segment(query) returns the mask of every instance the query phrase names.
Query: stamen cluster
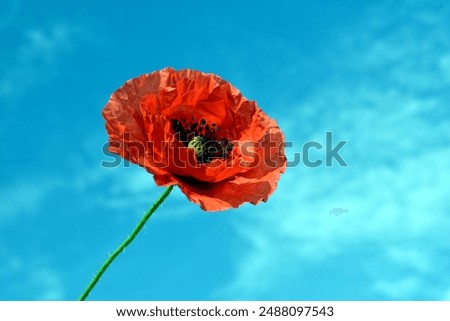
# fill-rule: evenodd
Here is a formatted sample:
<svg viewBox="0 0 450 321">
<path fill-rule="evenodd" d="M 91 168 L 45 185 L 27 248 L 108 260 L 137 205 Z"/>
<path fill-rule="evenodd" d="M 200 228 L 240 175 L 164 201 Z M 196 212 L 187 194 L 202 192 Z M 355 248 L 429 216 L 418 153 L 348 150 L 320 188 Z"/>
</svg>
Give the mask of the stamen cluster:
<svg viewBox="0 0 450 321">
<path fill-rule="evenodd" d="M 186 146 L 186 147 L 194 149 L 196 154 L 197 162 L 202 163 L 208 163 L 215 159 L 220 158 L 225 159 L 232 153 L 233 145 L 225 138 L 221 138 L 218 133 L 220 131 L 220 127 L 213 123 L 210 126 L 203 117 L 200 121 L 196 121 L 195 117 L 192 117 L 192 120 L 188 122 L 184 117 L 180 120 L 176 119 L 172 119 L 172 128 L 175 132 L 176 138 Z"/>
</svg>

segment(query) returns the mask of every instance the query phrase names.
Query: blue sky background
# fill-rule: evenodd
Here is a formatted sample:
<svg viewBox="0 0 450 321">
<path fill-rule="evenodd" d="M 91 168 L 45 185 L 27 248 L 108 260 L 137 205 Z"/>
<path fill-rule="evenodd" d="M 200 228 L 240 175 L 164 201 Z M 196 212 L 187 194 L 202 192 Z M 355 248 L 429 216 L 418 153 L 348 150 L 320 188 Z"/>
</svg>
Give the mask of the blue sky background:
<svg viewBox="0 0 450 321">
<path fill-rule="evenodd" d="M 295 145 L 287 150 L 290 161 L 306 142 L 313 140 L 325 144 L 325 131 L 332 131 L 334 141 L 348 140 L 340 153 L 350 167 L 340 166 L 309 168 L 301 164 L 287 169 L 269 202 L 214 214 L 204 212 L 176 190 L 148 223 L 134 243 L 112 265 L 88 299 L 101 300 L 450 300 L 450 87 L 450 5 L 444 1 L 239 1 L 216 3 L 205 1 L 31 1 L 3 0 L 0 9 L 0 300 L 76 300 L 106 256 L 124 239 L 161 192 L 147 172 L 136 166 L 109 169 L 99 166 L 105 158 L 101 149 L 107 139 L 101 112 L 111 93 L 130 78 L 165 67 L 190 68 L 215 73 L 226 79 L 278 121 L 287 139 Z M 346 208 L 349 212 L 338 216 L 328 214 L 332 208 Z M 323 149 L 311 156 L 324 159 Z"/>
</svg>

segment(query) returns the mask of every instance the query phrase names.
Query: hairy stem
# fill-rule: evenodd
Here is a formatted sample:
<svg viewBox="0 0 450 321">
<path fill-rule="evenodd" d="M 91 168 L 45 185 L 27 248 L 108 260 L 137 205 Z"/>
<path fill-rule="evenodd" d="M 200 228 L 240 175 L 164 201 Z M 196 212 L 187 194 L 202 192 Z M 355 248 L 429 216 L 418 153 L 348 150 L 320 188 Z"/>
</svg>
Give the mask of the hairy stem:
<svg viewBox="0 0 450 321">
<path fill-rule="evenodd" d="M 169 186 L 166 189 L 160 197 L 144 215 L 135 228 L 132 232 L 118 248 L 114 251 L 102 265 L 94 277 L 80 297 L 79 300 L 84 301 L 98 282 L 110 265 L 127 246 L 132 243 L 132 242 L 138 234 L 150 217 L 169 195 L 173 188 L 173 185 Z"/>
</svg>

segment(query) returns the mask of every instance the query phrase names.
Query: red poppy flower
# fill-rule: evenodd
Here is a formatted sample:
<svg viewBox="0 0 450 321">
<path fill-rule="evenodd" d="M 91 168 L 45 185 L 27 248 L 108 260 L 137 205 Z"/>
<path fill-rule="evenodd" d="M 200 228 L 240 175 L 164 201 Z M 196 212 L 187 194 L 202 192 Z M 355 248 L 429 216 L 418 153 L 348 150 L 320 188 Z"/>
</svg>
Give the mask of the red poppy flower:
<svg viewBox="0 0 450 321">
<path fill-rule="evenodd" d="M 190 200 L 201 205 L 204 210 L 215 211 L 236 207 L 245 202 L 256 204 L 261 201 L 266 201 L 275 189 L 278 180 L 286 165 L 283 134 L 274 120 L 270 119 L 254 102 L 248 100 L 232 85 L 215 75 L 187 69 L 177 71 L 171 68 L 167 68 L 129 80 L 123 86 L 113 93 L 103 111 L 109 138 L 109 151 L 145 168 L 149 172 L 153 174 L 156 184 L 161 186 L 178 185 Z"/>
</svg>

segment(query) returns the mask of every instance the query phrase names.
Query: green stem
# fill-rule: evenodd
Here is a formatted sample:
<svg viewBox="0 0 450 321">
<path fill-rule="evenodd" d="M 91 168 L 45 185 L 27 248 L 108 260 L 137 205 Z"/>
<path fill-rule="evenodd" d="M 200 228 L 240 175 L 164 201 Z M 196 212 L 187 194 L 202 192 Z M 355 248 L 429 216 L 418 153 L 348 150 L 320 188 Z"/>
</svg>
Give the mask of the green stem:
<svg viewBox="0 0 450 321">
<path fill-rule="evenodd" d="M 79 299 L 80 301 L 84 301 L 91 291 L 95 286 L 101 277 L 115 259 L 135 238 L 147 221 L 156 210 L 160 206 L 170 193 L 173 189 L 173 185 L 168 187 L 160 197 L 144 215 L 131 234 L 127 238 L 108 258 L 103 264 L 90 283 L 82 294 Z"/>
</svg>

